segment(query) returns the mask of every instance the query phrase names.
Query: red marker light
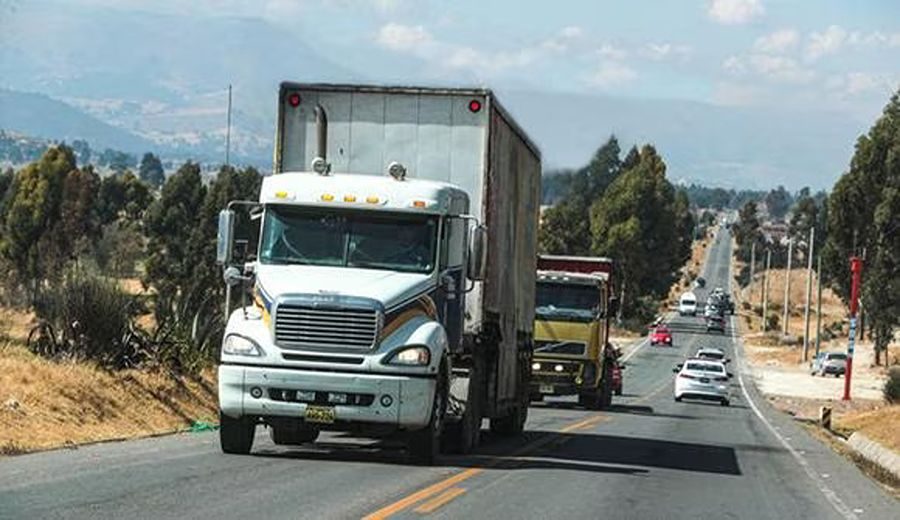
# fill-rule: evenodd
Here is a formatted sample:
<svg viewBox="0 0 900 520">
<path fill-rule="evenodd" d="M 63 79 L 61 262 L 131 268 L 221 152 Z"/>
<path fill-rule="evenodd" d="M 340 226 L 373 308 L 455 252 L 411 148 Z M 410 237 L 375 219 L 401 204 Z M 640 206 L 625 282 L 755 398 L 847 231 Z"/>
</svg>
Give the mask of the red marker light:
<svg viewBox="0 0 900 520">
<path fill-rule="evenodd" d="M 297 93 L 293 93 L 289 95 L 288 100 L 289 104 L 293 107 L 298 107 L 300 104 L 301 100 L 301 96 Z"/>
<path fill-rule="evenodd" d="M 482 103 L 478 100 L 471 100 L 468 105 L 470 112 L 475 113 L 479 112 L 480 111 L 482 107 Z"/>
</svg>

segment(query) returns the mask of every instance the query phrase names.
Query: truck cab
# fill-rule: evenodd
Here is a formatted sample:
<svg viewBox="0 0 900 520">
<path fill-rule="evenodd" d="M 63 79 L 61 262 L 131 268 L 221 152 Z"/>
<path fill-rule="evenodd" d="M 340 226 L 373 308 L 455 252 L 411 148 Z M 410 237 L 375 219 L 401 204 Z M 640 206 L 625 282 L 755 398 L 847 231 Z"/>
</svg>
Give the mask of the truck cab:
<svg viewBox="0 0 900 520">
<path fill-rule="evenodd" d="M 490 419 L 492 430 L 510 435 L 522 431 L 527 414 L 527 381 L 532 345 L 534 269 L 540 169 L 538 152 L 487 90 L 285 83 L 281 86 L 274 174 L 263 179 L 259 201 L 233 201 L 220 213 L 217 255 L 229 290 L 219 370 L 220 439 L 224 453 L 249 454 L 258 425 L 265 425 L 275 444 L 293 445 L 315 441 L 322 430 L 345 431 L 364 437 L 403 436 L 412 459 L 432 464 L 447 439 L 464 452 L 476 447 L 483 417 Z M 239 258 L 234 252 L 236 223 L 242 209 L 260 232 L 254 258 Z M 236 295 L 241 297 L 236 310 L 230 310 Z"/>
<path fill-rule="evenodd" d="M 597 409 L 610 405 L 613 390 L 611 353 L 607 350 L 609 301 L 609 272 L 600 272 L 598 264 L 606 268 L 608 259 L 572 258 L 567 260 L 568 268 L 594 272 L 539 270 L 536 290 L 535 347 L 532 368 L 531 400 L 541 400 L 546 396 L 558 396 L 577 395 L 580 404 L 591 409 Z M 553 258 L 541 257 L 538 261 L 539 265 L 551 263 Z"/>
</svg>

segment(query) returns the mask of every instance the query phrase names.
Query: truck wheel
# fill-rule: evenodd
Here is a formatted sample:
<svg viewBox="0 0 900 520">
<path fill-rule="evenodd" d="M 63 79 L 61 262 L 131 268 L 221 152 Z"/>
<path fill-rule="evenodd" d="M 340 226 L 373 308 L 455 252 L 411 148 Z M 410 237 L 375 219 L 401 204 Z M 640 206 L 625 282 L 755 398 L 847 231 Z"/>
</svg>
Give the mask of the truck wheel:
<svg viewBox="0 0 900 520">
<path fill-rule="evenodd" d="M 602 409 L 603 399 L 601 394 L 602 390 L 598 388 L 591 393 L 581 394 L 579 396 L 579 404 L 589 410 L 598 410 Z"/>
<path fill-rule="evenodd" d="M 236 419 L 224 414 L 220 411 L 219 416 L 219 423 L 220 445 L 222 452 L 230 454 L 249 454 L 252 447 L 255 434 L 256 424 L 254 418 L 242 417 Z"/>
<path fill-rule="evenodd" d="M 422 465 L 434 465 L 440 452 L 440 441 L 443 433 L 444 423 L 448 401 L 449 384 L 446 366 L 443 364 L 437 383 L 430 418 L 428 425 L 420 430 L 411 433 L 407 449 L 411 462 Z"/>
<path fill-rule="evenodd" d="M 458 422 L 445 425 L 445 434 L 446 444 L 453 453 L 466 455 L 477 449 L 480 443 L 481 428 L 483 415 L 482 410 L 483 393 L 485 387 L 483 379 L 485 374 L 484 364 L 476 356 L 470 369 L 465 408 L 462 416 Z"/>
<path fill-rule="evenodd" d="M 300 445 L 313 442 L 317 439 L 320 433 L 318 428 L 309 426 L 304 424 L 283 424 L 285 425 L 269 426 L 269 436 L 273 443 L 277 445 Z"/>
<path fill-rule="evenodd" d="M 509 414 L 502 417 L 494 418 L 490 419 L 490 426 L 491 432 L 497 435 L 506 437 L 520 435 L 524 430 L 524 426 L 527 419 L 527 407 L 517 406 Z"/>
</svg>

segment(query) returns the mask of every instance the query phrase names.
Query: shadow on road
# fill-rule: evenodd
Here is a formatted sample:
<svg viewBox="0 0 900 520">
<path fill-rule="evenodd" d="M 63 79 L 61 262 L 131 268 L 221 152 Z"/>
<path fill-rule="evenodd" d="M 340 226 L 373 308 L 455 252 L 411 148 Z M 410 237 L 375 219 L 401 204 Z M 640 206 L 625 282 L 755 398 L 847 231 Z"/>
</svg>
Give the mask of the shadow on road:
<svg viewBox="0 0 900 520">
<path fill-rule="evenodd" d="M 741 475 L 734 447 L 730 447 L 652 439 L 571 432 L 567 433 L 532 431 L 513 442 L 491 439 L 490 435 L 484 435 L 483 447 L 478 454 L 463 456 L 446 455 L 441 459 L 445 466 L 463 468 L 492 468 L 513 470 L 528 469 L 558 469 L 602 473 L 637 474 L 647 473 L 649 468 L 656 468 L 729 475 Z M 255 451 L 253 456 L 287 460 L 287 459 L 407 465 L 407 459 L 400 445 L 386 442 L 380 444 L 360 446 L 341 443 L 321 443 L 314 445 L 289 448 L 267 445 Z M 540 446 L 523 450 L 536 441 Z"/>
</svg>

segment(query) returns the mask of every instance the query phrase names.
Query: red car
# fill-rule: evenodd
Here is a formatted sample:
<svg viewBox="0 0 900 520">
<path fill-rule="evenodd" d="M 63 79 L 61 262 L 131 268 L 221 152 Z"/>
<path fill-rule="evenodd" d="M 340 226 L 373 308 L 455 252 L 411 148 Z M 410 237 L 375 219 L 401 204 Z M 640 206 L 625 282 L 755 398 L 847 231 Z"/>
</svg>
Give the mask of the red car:
<svg viewBox="0 0 900 520">
<path fill-rule="evenodd" d="M 673 339 L 670 330 L 664 325 L 658 325 L 651 331 L 650 338 L 650 345 L 658 345 L 673 346 Z"/>
</svg>

